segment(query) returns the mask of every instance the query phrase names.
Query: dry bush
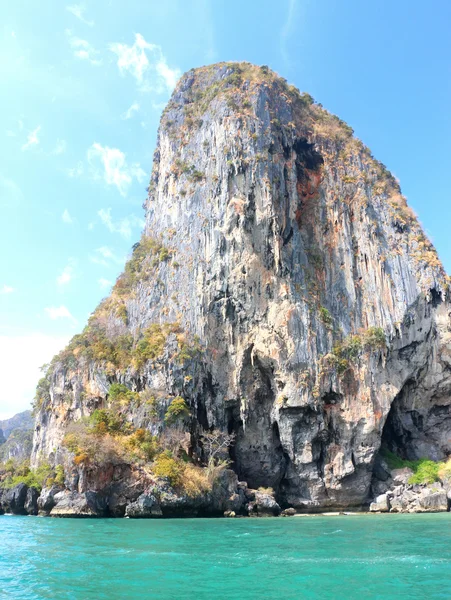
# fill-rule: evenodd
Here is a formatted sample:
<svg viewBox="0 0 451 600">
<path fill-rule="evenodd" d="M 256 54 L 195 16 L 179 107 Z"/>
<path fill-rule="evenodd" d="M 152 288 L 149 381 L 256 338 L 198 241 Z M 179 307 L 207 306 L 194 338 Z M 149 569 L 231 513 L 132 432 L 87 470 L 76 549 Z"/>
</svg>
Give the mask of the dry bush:
<svg viewBox="0 0 451 600">
<path fill-rule="evenodd" d="M 182 488 L 187 495 L 191 497 L 195 497 L 211 491 L 212 484 L 208 476 L 207 470 L 189 463 L 186 463 L 182 477 Z"/>
</svg>

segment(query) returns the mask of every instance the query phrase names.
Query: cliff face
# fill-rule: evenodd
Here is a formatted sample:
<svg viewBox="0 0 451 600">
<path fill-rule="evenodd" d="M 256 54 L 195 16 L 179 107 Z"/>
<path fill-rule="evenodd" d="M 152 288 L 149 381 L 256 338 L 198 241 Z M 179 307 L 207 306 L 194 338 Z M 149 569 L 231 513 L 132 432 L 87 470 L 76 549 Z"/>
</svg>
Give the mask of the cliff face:
<svg viewBox="0 0 451 600">
<path fill-rule="evenodd" d="M 32 441 L 34 425 L 34 421 L 30 409 L 17 414 L 9 419 L 0 421 L 0 462 L 4 462 L 11 458 L 20 461 L 28 459 L 31 453 L 32 447 Z"/>
<path fill-rule="evenodd" d="M 68 459 L 62 443 L 68 424 L 108 405 L 110 384 L 119 382 L 135 392 L 152 394 L 153 404 L 131 401 L 124 410 L 132 425 L 160 433 L 166 427 L 162 417 L 173 397 L 183 397 L 192 412 L 186 426 L 191 450 L 198 448 L 201 430 L 220 429 L 236 435 L 230 454 L 236 473 L 252 487 L 272 486 L 281 504 L 308 509 L 356 506 L 368 501 L 374 464 L 381 442 L 408 458 L 428 457 L 438 460 L 451 453 L 451 338 L 446 276 L 435 252 L 401 194 L 398 183 L 352 133 L 352 129 L 267 69 L 243 63 L 216 65 L 191 71 L 182 77 L 162 117 L 146 209 L 146 230 L 110 297 L 97 308 L 84 332 L 56 359 L 38 389 L 33 454 L 34 465 L 44 458 L 60 463 Z"/>
</svg>

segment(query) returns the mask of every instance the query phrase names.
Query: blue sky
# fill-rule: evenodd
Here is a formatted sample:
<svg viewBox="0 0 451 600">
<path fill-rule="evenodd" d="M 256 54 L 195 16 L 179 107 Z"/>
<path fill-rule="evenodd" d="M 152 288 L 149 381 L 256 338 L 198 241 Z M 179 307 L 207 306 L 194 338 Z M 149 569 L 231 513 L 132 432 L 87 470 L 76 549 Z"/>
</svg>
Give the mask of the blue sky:
<svg viewBox="0 0 451 600">
<path fill-rule="evenodd" d="M 3 8 L 0 29 L 0 139 L 0 253 L 0 367 L 3 381 L 0 392 L 0 418 L 29 407 L 41 364 L 47 362 L 84 323 L 101 298 L 107 295 L 143 225 L 142 204 L 148 182 L 160 114 L 179 75 L 190 68 L 224 60 L 244 60 L 269 66 L 349 123 L 377 157 L 401 180 L 403 190 L 439 252 L 447 270 L 451 272 L 451 248 L 448 242 L 451 212 L 449 187 L 451 125 L 449 108 L 451 104 L 450 42 L 451 4 L 446 0 L 437 0 L 432 7 L 416 0 L 365 2 L 358 0 L 251 0 L 173 0 L 157 1 L 64 0 L 18 1 Z"/>
</svg>

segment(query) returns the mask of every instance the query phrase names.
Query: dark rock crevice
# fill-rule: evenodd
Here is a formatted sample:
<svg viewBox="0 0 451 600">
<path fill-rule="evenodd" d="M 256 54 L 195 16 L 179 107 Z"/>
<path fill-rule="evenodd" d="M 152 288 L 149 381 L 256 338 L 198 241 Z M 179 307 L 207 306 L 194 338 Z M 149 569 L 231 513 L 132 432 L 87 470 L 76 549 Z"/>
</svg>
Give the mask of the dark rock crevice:
<svg viewBox="0 0 451 600">
<path fill-rule="evenodd" d="M 277 491 L 286 469 L 286 458 L 281 444 L 278 424 L 271 419 L 271 412 L 274 402 L 273 369 L 270 364 L 264 364 L 258 356 L 252 355 L 252 347 L 245 354 L 240 380 L 240 384 L 243 394 L 241 401 L 241 410 L 237 405 L 229 411 L 229 432 L 233 432 L 236 436 L 235 443 L 231 451 L 233 466 L 240 479 L 246 481 L 251 488 L 270 487 Z"/>
</svg>

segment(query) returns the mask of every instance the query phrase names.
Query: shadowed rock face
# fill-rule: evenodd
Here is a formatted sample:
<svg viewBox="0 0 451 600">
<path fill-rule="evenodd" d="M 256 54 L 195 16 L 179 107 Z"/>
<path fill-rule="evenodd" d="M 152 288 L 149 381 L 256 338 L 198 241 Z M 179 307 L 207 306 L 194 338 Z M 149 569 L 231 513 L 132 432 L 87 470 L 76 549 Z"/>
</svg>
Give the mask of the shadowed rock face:
<svg viewBox="0 0 451 600">
<path fill-rule="evenodd" d="M 194 446 L 201 427 L 213 427 L 236 432 L 236 443 L 231 452 L 236 472 L 252 486 L 274 486 L 280 503 L 308 509 L 357 506 L 367 501 L 373 466 L 383 434 L 406 455 L 441 457 L 450 452 L 451 348 L 447 278 L 434 250 L 401 195 L 397 182 L 352 133 L 349 127 L 267 70 L 246 64 L 220 64 L 187 72 L 181 79 L 162 117 L 146 207 L 145 239 L 156 238 L 165 250 L 148 257 L 148 269 L 120 278 L 108 302 L 97 309 L 92 321 L 113 344 L 129 333 L 135 342 L 152 323 L 179 323 L 188 340 L 198 337 L 201 350 L 182 361 L 176 358 L 177 340 L 169 333 L 163 351 L 153 360 L 123 367 L 71 350 L 54 360 L 47 377 L 49 386 L 37 414 L 33 458 L 35 464 L 41 456 L 59 462 L 66 460 L 61 444 L 67 424 L 106 404 L 109 385 L 118 380 L 134 390 L 156 389 L 169 398 L 181 394 L 192 408 L 191 437 Z M 129 419 L 137 426 L 162 427 L 161 423 L 150 425 L 141 409 L 129 407 Z"/>
</svg>

